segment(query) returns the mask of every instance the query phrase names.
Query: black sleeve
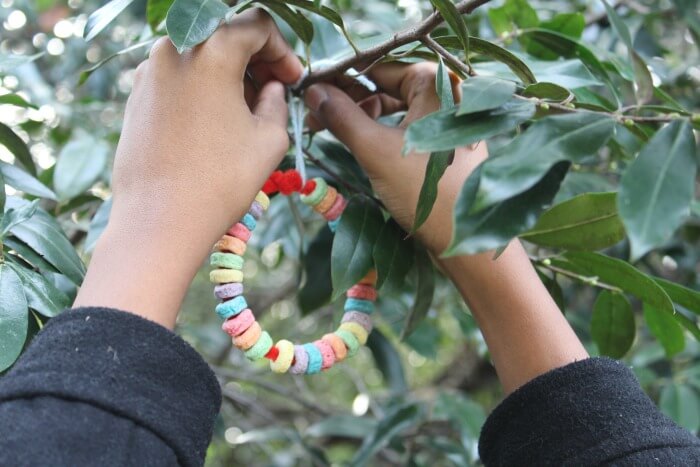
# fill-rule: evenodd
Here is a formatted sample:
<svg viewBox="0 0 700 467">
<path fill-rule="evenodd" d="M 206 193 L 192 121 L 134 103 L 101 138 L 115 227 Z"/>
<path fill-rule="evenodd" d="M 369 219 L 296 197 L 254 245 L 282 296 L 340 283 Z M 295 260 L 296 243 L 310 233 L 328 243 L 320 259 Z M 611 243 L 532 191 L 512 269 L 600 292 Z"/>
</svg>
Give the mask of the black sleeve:
<svg viewBox="0 0 700 467">
<path fill-rule="evenodd" d="M 161 326 L 129 313 L 101 308 L 84 308 L 67 311 L 49 322 L 8 374 L 0 378 L 0 466 L 187 466 L 202 465 L 221 401 L 220 388 L 214 375 L 196 351 L 175 334 Z"/>
<path fill-rule="evenodd" d="M 633 373 L 622 363 L 606 358 L 593 358 L 570 364 L 537 377 L 507 397 L 488 418 L 482 430 L 479 449 L 482 460 L 486 466 L 535 465 L 570 465 L 574 466 L 613 465 L 637 466 L 642 465 L 677 466 L 700 466 L 700 440 L 689 432 L 679 427 L 660 412 L 641 388 Z"/>
</svg>

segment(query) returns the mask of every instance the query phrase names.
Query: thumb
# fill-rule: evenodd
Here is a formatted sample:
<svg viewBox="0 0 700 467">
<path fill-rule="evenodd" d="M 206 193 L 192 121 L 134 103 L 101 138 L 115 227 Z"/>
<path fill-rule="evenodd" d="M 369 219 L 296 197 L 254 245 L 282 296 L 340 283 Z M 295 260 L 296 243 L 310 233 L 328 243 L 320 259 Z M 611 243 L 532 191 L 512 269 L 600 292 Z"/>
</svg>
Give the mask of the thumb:
<svg viewBox="0 0 700 467">
<path fill-rule="evenodd" d="M 256 117 L 261 121 L 267 123 L 286 129 L 287 124 L 288 112 L 287 105 L 285 99 L 285 89 L 283 84 L 278 81 L 268 81 L 259 92 L 253 106 L 252 113 Z"/>
<path fill-rule="evenodd" d="M 377 122 L 368 116 L 366 112 L 345 93 L 334 86 L 327 84 L 314 84 L 305 91 L 305 101 L 315 119 L 334 134 L 340 141 L 344 143 L 367 170 L 379 169 L 378 164 L 386 161 L 396 155 L 400 156 L 403 143 L 403 131 L 399 129 L 388 127 Z"/>
</svg>

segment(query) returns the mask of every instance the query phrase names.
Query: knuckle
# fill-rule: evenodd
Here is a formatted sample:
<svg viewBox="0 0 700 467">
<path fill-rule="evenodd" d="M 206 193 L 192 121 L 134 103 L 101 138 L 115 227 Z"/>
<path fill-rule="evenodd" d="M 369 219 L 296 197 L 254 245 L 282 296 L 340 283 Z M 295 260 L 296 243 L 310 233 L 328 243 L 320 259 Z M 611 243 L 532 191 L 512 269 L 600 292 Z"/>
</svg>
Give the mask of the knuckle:
<svg viewBox="0 0 700 467">
<path fill-rule="evenodd" d="M 174 46 L 168 36 L 163 36 L 156 41 L 153 45 L 149 54 L 149 58 L 159 61 L 168 58 L 177 53 Z"/>
</svg>

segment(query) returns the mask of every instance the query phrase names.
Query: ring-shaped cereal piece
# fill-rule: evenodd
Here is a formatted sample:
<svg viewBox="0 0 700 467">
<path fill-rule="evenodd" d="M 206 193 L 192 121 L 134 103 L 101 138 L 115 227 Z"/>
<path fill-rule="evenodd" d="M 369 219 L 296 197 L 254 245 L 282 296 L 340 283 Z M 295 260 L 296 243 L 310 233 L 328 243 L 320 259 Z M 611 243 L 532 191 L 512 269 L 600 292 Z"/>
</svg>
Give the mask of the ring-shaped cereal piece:
<svg viewBox="0 0 700 467">
<path fill-rule="evenodd" d="M 268 353 L 273 346 L 273 342 L 271 337 L 268 332 L 262 331 L 261 335 L 252 347 L 245 351 L 245 355 L 249 360 L 253 361 L 261 359 Z"/>
<path fill-rule="evenodd" d="M 359 324 L 355 322 L 348 321 L 348 322 L 343 323 L 339 326 L 339 330 L 346 330 L 352 333 L 356 338 L 359 344 L 363 345 L 367 342 L 368 334 L 367 330 Z"/>
<path fill-rule="evenodd" d="M 323 359 L 320 349 L 311 343 L 303 344 L 304 349 L 309 356 L 308 365 L 306 370 L 306 374 L 315 374 L 321 371 L 322 367 Z"/>
<path fill-rule="evenodd" d="M 210 272 L 209 276 L 211 282 L 218 284 L 240 282 L 243 280 L 243 275 L 242 271 L 233 269 L 215 269 Z"/>
<path fill-rule="evenodd" d="M 270 361 L 270 367 L 273 372 L 278 373 L 285 373 L 290 368 L 294 358 L 294 346 L 292 342 L 283 339 L 277 342 L 275 346 L 278 350 L 278 355 L 276 359 Z"/>
<path fill-rule="evenodd" d="M 318 177 L 313 179 L 316 182 L 316 186 L 312 192 L 308 195 L 301 195 L 301 201 L 305 204 L 312 206 L 317 206 L 325 196 L 328 190 L 328 186 L 326 182 L 323 178 Z"/>
<path fill-rule="evenodd" d="M 249 349 L 257 342 L 260 337 L 262 333 L 262 329 L 259 323 L 256 320 L 247 330 L 238 336 L 233 339 L 233 344 L 237 347 L 244 351 Z"/>
</svg>

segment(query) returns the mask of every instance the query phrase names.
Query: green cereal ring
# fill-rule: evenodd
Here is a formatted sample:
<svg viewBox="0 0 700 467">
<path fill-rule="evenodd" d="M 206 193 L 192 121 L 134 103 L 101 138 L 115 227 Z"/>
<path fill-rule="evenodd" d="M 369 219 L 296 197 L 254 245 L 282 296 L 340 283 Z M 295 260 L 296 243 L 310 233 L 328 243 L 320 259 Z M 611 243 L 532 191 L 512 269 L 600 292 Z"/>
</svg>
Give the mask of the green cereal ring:
<svg viewBox="0 0 700 467">
<path fill-rule="evenodd" d="M 344 329 L 337 329 L 334 333 L 340 337 L 343 341 L 348 349 L 348 356 L 351 357 L 355 355 L 358 351 L 360 346 L 359 342 L 355 335 L 349 331 Z"/>
<path fill-rule="evenodd" d="M 214 252 L 210 257 L 210 265 L 223 268 L 241 270 L 243 266 L 244 261 L 242 257 L 238 255 L 230 253 Z"/>
<path fill-rule="evenodd" d="M 326 195 L 328 190 L 328 186 L 326 182 L 323 178 L 317 177 L 313 179 L 317 185 L 314 190 L 311 194 L 307 195 L 301 195 L 301 201 L 305 204 L 309 205 L 314 206 L 321 202 Z"/>
<path fill-rule="evenodd" d="M 273 342 L 270 335 L 265 331 L 263 331 L 258 340 L 251 348 L 245 351 L 245 355 L 249 360 L 253 361 L 261 359 L 269 352 L 273 345 Z"/>
</svg>

